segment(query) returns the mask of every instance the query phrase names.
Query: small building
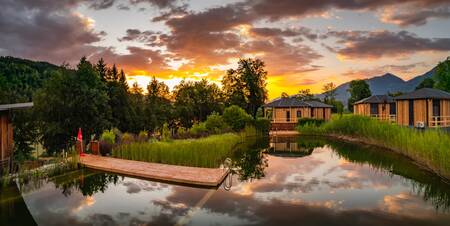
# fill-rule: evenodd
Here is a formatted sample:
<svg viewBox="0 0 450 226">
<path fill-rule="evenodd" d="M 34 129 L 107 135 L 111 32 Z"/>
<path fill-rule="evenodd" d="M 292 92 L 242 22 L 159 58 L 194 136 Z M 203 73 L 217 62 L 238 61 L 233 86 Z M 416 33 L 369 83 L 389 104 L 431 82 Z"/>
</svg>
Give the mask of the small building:
<svg viewBox="0 0 450 226">
<path fill-rule="evenodd" d="M 33 103 L 17 103 L 19 104 L 14 104 L 0 105 L 0 167 L 8 164 L 13 152 L 13 147 L 14 143 L 13 138 L 13 126 L 11 120 L 11 110 L 18 109 L 33 107 Z"/>
<path fill-rule="evenodd" d="M 331 109 L 333 106 L 325 104 L 321 102 L 317 101 L 304 101 L 294 96 L 286 97 L 278 98 L 264 105 L 264 116 L 271 120 L 271 126 L 273 130 L 294 130 L 297 123 L 300 118 L 311 118 L 327 120 L 331 119 Z"/>
<path fill-rule="evenodd" d="M 440 90 L 429 88 L 423 88 L 394 98 L 396 102 L 397 112 L 397 124 L 401 125 L 419 127 L 450 127 L 450 93 Z"/>
<path fill-rule="evenodd" d="M 368 97 L 354 103 L 354 114 L 372 117 L 382 120 L 390 121 L 395 123 L 396 117 L 396 107 L 395 100 L 391 96 L 385 95 L 374 95 L 369 97 Z"/>
</svg>

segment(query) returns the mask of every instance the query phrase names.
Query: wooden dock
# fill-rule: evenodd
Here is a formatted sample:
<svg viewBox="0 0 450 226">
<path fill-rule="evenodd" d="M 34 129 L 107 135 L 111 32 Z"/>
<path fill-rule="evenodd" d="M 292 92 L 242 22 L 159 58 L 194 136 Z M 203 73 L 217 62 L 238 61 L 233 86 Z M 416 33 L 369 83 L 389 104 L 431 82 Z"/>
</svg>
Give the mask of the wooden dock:
<svg viewBox="0 0 450 226">
<path fill-rule="evenodd" d="M 85 167 L 99 170 L 136 177 L 186 184 L 201 186 L 216 187 L 220 185 L 228 174 L 228 169 L 210 168 L 206 168 L 192 167 L 152 163 L 122 159 L 85 154 L 85 156 L 80 157 L 80 161 Z"/>
</svg>

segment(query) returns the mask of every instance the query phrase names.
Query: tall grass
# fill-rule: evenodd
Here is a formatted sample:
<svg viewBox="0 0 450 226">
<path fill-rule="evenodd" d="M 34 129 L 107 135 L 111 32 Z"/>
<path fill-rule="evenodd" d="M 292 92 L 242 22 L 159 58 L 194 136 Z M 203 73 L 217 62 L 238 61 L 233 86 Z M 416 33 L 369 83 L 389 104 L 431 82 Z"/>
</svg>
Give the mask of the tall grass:
<svg viewBox="0 0 450 226">
<path fill-rule="evenodd" d="M 112 153 L 113 157 L 141 161 L 160 163 L 178 165 L 213 168 L 218 167 L 226 158 L 231 156 L 233 150 L 236 145 L 244 140 L 246 136 L 257 132 L 253 129 L 249 128 L 244 132 L 239 134 L 232 133 L 228 133 L 196 139 L 175 140 L 171 141 L 145 142 L 138 142 L 121 145 L 113 149 Z"/>
<path fill-rule="evenodd" d="M 300 133 L 305 134 L 317 135 L 348 136 L 373 144 L 375 144 L 401 153 L 428 167 L 437 173 L 447 178 L 450 178 L 450 135 L 444 131 L 436 129 L 428 129 L 424 131 L 417 130 L 392 124 L 367 117 L 354 115 L 346 115 L 342 116 L 335 116 L 328 122 L 320 125 L 308 124 L 296 127 Z"/>
</svg>

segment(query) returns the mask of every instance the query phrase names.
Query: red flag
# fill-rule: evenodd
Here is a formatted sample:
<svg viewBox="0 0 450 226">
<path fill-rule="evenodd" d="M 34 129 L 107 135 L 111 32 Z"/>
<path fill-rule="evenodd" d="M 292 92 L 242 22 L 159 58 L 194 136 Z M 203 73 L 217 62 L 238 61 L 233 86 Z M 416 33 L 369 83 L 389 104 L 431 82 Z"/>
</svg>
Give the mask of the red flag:
<svg viewBox="0 0 450 226">
<path fill-rule="evenodd" d="M 81 128 L 79 128 L 77 138 L 78 141 L 82 141 L 82 132 Z"/>
</svg>

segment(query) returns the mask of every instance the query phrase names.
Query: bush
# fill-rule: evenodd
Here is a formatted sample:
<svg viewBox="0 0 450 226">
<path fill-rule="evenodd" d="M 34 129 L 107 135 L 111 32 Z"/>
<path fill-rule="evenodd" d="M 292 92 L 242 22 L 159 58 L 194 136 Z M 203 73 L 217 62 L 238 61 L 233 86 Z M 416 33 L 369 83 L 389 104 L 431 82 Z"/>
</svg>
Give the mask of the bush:
<svg viewBox="0 0 450 226">
<path fill-rule="evenodd" d="M 270 120 L 266 118 L 258 118 L 254 121 L 254 125 L 258 133 L 264 134 L 268 134 L 270 130 L 271 124 Z"/>
<path fill-rule="evenodd" d="M 222 116 L 224 120 L 231 128 L 233 130 L 237 132 L 243 130 L 247 124 L 251 123 L 253 119 L 250 115 L 246 113 L 243 109 L 235 105 L 228 107 L 224 110 L 223 116 Z"/>
<path fill-rule="evenodd" d="M 164 123 L 161 131 L 161 140 L 164 141 L 170 141 L 172 137 L 171 138 L 171 133 L 167 123 Z"/>
<path fill-rule="evenodd" d="M 221 116 L 217 113 L 211 113 L 213 114 L 209 115 L 204 123 L 207 130 L 212 133 L 220 133 L 224 132 L 227 128 L 228 126 L 225 122 L 222 116 Z"/>
<path fill-rule="evenodd" d="M 116 138 L 116 134 L 111 130 L 107 130 L 103 131 L 103 132 L 100 137 L 100 141 L 111 145 L 115 144 Z"/>
<path fill-rule="evenodd" d="M 308 124 L 310 125 L 319 126 L 321 125 L 326 121 L 323 119 L 307 118 L 300 118 L 298 121 L 298 126 L 304 126 Z"/>
<path fill-rule="evenodd" d="M 127 144 L 131 143 L 135 141 L 135 138 L 133 134 L 129 133 L 124 133 L 121 138 L 121 143 L 123 144 Z"/>
<path fill-rule="evenodd" d="M 144 131 L 141 131 L 138 135 L 138 141 L 141 142 L 147 142 L 148 140 L 148 132 Z"/>
<path fill-rule="evenodd" d="M 194 136 L 202 136 L 207 134 L 208 130 L 207 131 L 205 123 L 198 123 L 194 124 L 189 130 L 189 133 Z"/>
</svg>

